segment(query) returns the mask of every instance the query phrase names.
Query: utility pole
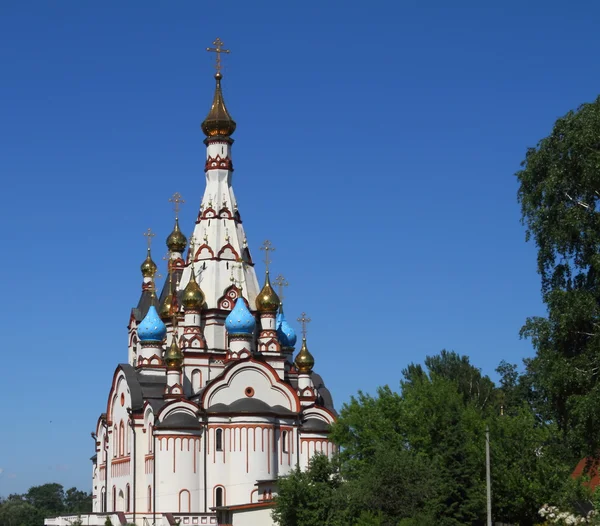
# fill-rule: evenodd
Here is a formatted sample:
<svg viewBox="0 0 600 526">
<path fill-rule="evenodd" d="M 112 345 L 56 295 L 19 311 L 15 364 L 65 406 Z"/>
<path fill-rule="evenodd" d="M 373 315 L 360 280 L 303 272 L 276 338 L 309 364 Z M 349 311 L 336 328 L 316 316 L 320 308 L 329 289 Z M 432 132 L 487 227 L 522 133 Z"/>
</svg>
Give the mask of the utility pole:
<svg viewBox="0 0 600 526">
<path fill-rule="evenodd" d="M 486 428 L 486 476 L 487 498 L 487 526 L 492 526 L 491 500 L 491 488 L 490 465 L 490 452 L 489 429 L 489 424 Z"/>
</svg>

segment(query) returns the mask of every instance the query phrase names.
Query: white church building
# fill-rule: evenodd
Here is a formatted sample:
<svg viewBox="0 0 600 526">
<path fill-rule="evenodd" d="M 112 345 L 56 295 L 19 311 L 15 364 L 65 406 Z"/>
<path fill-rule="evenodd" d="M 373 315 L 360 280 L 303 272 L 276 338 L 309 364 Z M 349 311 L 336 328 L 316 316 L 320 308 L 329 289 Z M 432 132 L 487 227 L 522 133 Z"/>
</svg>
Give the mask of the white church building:
<svg viewBox="0 0 600 526">
<path fill-rule="evenodd" d="M 225 106 L 221 85 L 220 56 L 222 43 L 218 38 L 212 51 L 217 51 L 216 85 L 212 106 L 201 127 L 206 137 L 206 186 L 195 224 L 187 239 L 176 218 L 173 232 L 167 237 L 169 256 L 166 282 L 160 294 L 155 289 L 156 266 L 151 255 L 151 231 L 146 232 L 148 243 L 147 256 L 141 267 L 142 277 L 141 296 L 128 321 L 128 360 L 116 367 L 104 411 L 99 415 L 94 435 L 97 453 L 93 456 L 93 513 L 81 517 L 83 524 L 104 525 L 109 517 L 111 524 L 164 525 L 204 525 L 265 526 L 273 524 L 271 514 L 278 478 L 299 467 L 305 470 L 312 455 L 319 452 L 332 456 L 335 447 L 328 439 L 329 427 L 337 417 L 330 394 L 320 377 L 313 370 L 314 361 L 304 336 L 296 353 L 296 334 L 284 316 L 283 306 L 268 274 L 270 243 L 265 241 L 266 271 L 261 288 L 247 242 L 238 205 L 232 186 L 232 138 L 236 125 Z M 46 525 L 67 526 L 77 517 L 46 518 Z M 173 197 L 176 213 L 181 199 L 177 193 Z M 308 320 L 303 313 L 299 320 L 304 327 Z"/>
</svg>

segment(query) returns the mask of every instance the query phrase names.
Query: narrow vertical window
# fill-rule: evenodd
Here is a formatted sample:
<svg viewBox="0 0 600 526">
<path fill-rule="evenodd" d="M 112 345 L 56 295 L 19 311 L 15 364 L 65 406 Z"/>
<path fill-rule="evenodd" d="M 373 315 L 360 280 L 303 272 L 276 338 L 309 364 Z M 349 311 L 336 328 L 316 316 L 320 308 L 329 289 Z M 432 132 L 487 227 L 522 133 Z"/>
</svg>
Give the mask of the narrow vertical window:
<svg viewBox="0 0 600 526">
<path fill-rule="evenodd" d="M 215 433 L 215 437 L 216 451 L 223 451 L 223 430 L 219 428 L 220 429 L 217 429 Z"/>
<path fill-rule="evenodd" d="M 215 507 L 219 507 L 223 506 L 223 488 L 219 487 L 217 487 L 215 493 Z"/>
<path fill-rule="evenodd" d="M 128 483 L 126 486 L 126 511 L 129 512 L 130 510 L 130 486 Z"/>
<path fill-rule="evenodd" d="M 149 484 L 147 492 L 147 511 L 150 512 L 152 511 L 152 488 Z"/>
<path fill-rule="evenodd" d="M 287 431 L 283 431 L 281 437 L 282 435 L 282 451 L 283 453 L 287 453 L 288 451 L 288 447 L 287 443 L 288 439 L 288 435 Z"/>
</svg>

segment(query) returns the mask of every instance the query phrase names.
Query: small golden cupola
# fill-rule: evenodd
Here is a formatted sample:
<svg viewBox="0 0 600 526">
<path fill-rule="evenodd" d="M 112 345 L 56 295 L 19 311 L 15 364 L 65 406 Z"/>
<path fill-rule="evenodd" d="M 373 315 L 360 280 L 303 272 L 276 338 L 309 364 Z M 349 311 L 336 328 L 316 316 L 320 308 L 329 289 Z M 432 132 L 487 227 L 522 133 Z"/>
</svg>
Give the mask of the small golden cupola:
<svg viewBox="0 0 600 526">
<path fill-rule="evenodd" d="M 173 252 L 182 253 L 185 249 L 187 245 L 187 239 L 180 229 L 177 216 L 175 220 L 175 225 L 173 230 L 167 238 L 166 243 L 169 251 Z"/>
<path fill-rule="evenodd" d="M 308 349 L 306 342 L 306 338 L 303 337 L 301 350 L 300 350 L 295 359 L 295 365 L 299 373 L 304 374 L 309 374 L 311 373 L 315 363 L 314 358 Z"/>
<path fill-rule="evenodd" d="M 222 48 L 223 43 L 218 37 L 213 43 L 215 48 L 207 48 L 207 51 L 211 51 L 216 53 L 216 72 L 215 76 L 216 84 L 215 91 L 211 108 L 201 127 L 204 133 L 208 138 L 213 137 L 228 137 L 233 134 L 236 128 L 236 123 L 231 117 L 226 107 L 223 96 L 221 85 L 222 74 L 221 73 L 221 53 L 229 54 L 230 50 Z"/>
<path fill-rule="evenodd" d="M 165 353 L 164 360 L 167 367 L 172 369 L 174 368 L 176 369 L 181 367 L 184 358 L 177 341 L 177 328 L 176 319 L 177 318 L 173 317 L 173 325 L 174 327 L 172 340 L 171 344 Z"/>
<path fill-rule="evenodd" d="M 178 306 L 176 288 L 173 283 L 172 271 L 170 269 L 169 274 L 169 290 L 162 303 L 159 314 L 162 320 L 166 322 L 173 316 L 173 314 L 178 312 Z"/>
<path fill-rule="evenodd" d="M 148 278 L 153 278 L 157 271 L 157 267 L 153 260 L 152 261 L 150 249 L 149 247 L 147 250 L 147 257 L 141 265 L 141 270 L 143 277 Z"/>
<path fill-rule="evenodd" d="M 183 292 L 181 301 L 186 311 L 199 311 L 201 310 L 205 300 L 204 294 L 197 282 L 194 269 L 192 264 L 190 279 Z"/>
<path fill-rule="evenodd" d="M 256 299 L 256 304 L 257 310 L 261 313 L 276 313 L 279 308 L 280 300 L 278 296 L 270 284 L 269 271 L 266 271 L 265 283 L 258 295 Z"/>
</svg>

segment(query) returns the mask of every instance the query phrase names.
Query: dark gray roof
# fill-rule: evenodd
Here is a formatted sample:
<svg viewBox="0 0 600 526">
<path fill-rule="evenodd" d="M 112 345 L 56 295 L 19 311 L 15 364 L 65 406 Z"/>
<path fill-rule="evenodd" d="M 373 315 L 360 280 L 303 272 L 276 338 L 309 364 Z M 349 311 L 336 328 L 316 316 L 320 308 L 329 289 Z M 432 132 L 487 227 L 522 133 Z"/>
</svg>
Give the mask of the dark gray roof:
<svg viewBox="0 0 600 526">
<path fill-rule="evenodd" d="M 169 281 L 168 276 L 163 285 L 158 301 L 159 305 L 162 305 L 165 299 L 168 295 L 170 291 Z M 175 269 L 172 274 L 172 283 L 174 289 L 176 285 L 180 280 L 183 273 L 183 269 Z M 178 300 L 180 300 L 182 295 L 183 291 L 179 290 L 177 293 Z"/>
<path fill-rule="evenodd" d="M 123 370 L 129 388 L 132 401 L 132 411 L 138 411 L 142 409 L 145 401 L 150 403 L 155 413 L 166 403 L 163 397 L 166 384 L 166 376 L 150 375 L 145 374 L 141 371 L 136 371 L 134 367 L 129 364 L 120 364 L 119 367 Z"/>
<path fill-rule="evenodd" d="M 252 398 L 246 398 L 244 399 L 240 399 L 230 404 L 216 404 L 207 408 L 207 413 L 235 413 L 239 414 L 250 413 L 271 414 L 283 416 L 293 416 L 295 413 L 280 405 L 271 406 L 263 401 Z"/>
<path fill-rule="evenodd" d="M 329 410 L 336 416 L 339 415 L 335 409 L 332 396 L 330 392 L 326 387 L 321 376 L 313 371 L 311 374 L 311 378 L 316 389 L 318 390 L 321 400 L 317 400 L 320 404 Z"/>
<path fill-rule="evenodd" d="M 138 303 L 137 307 L 133 308 L 132 312 L 137 322 L 141 322 L 146 315 L 151 305 L 154 304 L 155 307 L 158 307 L 158 302 L 155 295 L 154 297 L 149 290 L 143 290 Z"/>
<path fill-rule="evenodd" d="M 157 424 L 156 428 L 181 429 L 201 429 L 202 427 L 201 423 L 199 422 L 197 418 L 188 413 L 178 412 L 170 414 L 164 421 Z"/>
<path fill-rule="evenodd" d="M 313 432 L 317 433 L 322 432 L 328 432 L 330 428 L 329 424 L 319 419 L 315 418 L 308 418 L 302 425 L 302 430 L 308 432 Z"/>
</svg>

